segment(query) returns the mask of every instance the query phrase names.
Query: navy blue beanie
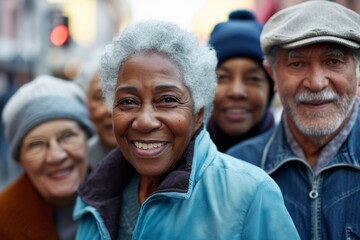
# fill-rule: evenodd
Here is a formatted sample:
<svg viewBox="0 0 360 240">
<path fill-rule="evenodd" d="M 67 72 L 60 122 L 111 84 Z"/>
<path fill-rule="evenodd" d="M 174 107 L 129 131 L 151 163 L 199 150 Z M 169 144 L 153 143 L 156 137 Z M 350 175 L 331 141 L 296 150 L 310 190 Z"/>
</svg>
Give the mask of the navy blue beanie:
<svg viewBox="0 0 360 240">
<path fill-rule="evenodd" d="M 262 30 L 262 26 L 256 19 L 254 14 L 247 10 L 237 10 L 230 13 L 228 21 L 217 24 L 214 28 L 210 36 L 209 43 L 216 51 L 219 65 L 224 61 L 236 57 L 247 57 L 255 60 L 262 64 L 263 56 L 260 43 L 260 35 Z"/>
<path fill-rule="evenodd" d="M 229 13 L 229 21 L 220 23 L 216 25 L 211 33 L 209 41 L 209 45 L 215 49 L 218 60 L 218 66 L 223 62 L 229 59 L 237 57 L 244 57 L 253 59 L 258 62 L 262 68 L 263 57 L 263 53 L 261 49 L 260 39 L 260 35 L 262 31 L 263 25 L 258 22 L 255 16 L 251 11 L 245 10 L 237 10 Z M 270 104 L 274 94 L 273 87 L 273 81 L 264 69 L 269 81 L 269 87 L 270 85 L 268 105 Z"/>
</svg>

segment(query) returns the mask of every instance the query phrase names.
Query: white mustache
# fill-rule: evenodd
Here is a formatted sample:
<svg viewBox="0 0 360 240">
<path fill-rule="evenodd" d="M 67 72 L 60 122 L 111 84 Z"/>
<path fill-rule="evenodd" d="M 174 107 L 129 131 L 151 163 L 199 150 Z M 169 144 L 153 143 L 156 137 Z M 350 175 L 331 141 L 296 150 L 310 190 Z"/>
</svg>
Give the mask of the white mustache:
<svg viewBox="0 0 360 240">
<path fill-rule="evenodd" d="M 332 91 L 324 90 L 325 91 L 317 92 L 306 91 L 300 93 L 295 96 L 295 102 L 298 103 L 303 103 L 318 102 L 331 101 L 338 102 L 340 97 L 339 96 L 338 94 Z"/>
</svg>

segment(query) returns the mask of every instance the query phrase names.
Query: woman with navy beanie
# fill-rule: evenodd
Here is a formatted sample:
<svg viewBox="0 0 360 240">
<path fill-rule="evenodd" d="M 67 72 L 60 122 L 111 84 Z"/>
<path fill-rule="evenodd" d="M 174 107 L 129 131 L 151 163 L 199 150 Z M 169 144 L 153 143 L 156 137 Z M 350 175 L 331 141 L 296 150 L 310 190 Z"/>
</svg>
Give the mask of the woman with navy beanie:
<svg viewBox="0 0 360 240">
<path fill-rule="evenodd" d="M 262 133 L 272 128 L 275 124 L 273 116 L 269 107 L 274 94 L 273 87 L 273 81 L 267 74 L 262 65 L 263 55 L 260 45 L 260 35 L 262 30 L 262 26 L 256 19 L 254 14 L 247 10 L 238 10 L 230 13 L 228 21 L 217 24 L 214 28 L 210 36 L 209 43 L 216 51 L 218 62 L 216 72 L 218 79 L 218 85 L 215 97 L 212 115 L 207 124 L 207 128 L 210 133 L 212 139 L 215 143 L 220 151 L 224 152 L 232 146 L 242 141 Z"/>
</svg>

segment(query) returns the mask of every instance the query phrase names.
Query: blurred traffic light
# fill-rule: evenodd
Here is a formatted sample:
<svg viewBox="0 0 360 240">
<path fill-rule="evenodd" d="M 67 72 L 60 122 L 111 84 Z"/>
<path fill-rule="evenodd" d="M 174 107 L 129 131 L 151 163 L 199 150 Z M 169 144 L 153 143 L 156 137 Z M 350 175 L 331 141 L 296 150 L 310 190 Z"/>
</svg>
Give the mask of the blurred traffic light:
<svg viewBox="0 0 360 240">
<path fill-rule="evenodd" d="M 50 41 L 52 45 L 57 47 L 66 46 L 69 44 L 70 38 L 70 34 L 68 22 L 68 17 L 65 16 L 60 13 L 56 12 L 57 13 L 52 14 L 52 18 L 50 34 Z"/>
</svg>

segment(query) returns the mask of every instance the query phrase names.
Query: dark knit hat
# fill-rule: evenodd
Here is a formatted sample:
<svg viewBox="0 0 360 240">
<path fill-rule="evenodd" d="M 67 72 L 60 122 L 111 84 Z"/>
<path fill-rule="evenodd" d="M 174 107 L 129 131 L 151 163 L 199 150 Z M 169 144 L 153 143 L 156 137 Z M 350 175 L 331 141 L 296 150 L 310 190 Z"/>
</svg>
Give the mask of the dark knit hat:
<svg viewBox="0 0 360 240">
<path fill-rule="evenodd" d="M 22 86 L 8 101 L 3 111 L 3 121 L 6 137 L 10 146 L 10 153 L 15 160 L 19 161 L 20 146 L 24 138 L 33 128 L 42 123 L 53 120 L 66 119 L 73 120 L 79 123 L 90 138 L 94 132 L 94 127 L 88 115 L 88 111 L 85 99 L 85 95 L 81 88 L 74 83 L 48 76 L 41 76 L 36 79 Z"/>
<path fill-rule="evenodd" d="M 270 77 L 266 72 L 262 64 L 264 55 L 261 49 L 260 38 L 263 26 L 257 21 L 255 16 L 251 11 L 245 10 L 237 10 L 230 13 L 228 21 L 217 24 L 214 28 L 210 36 L 209 45 L 215 49 L 218 60 L 218 66 L 223 62 L 229 59 L 237 57 L 242 57 L 254 59 L 263 68 L 269 82 L 269 94 L 268 105 L 270 105 L 274 94 L 273 86 L 274 86 L 273 80 Z"/>
<path fill-rule="evenodd" d="M 219 65 L 226 60 L 235 57 L 247 57 L 256 60 L 261 64 L 263 59 L 263 54 L 260 45 L 260 35 L 262 30 L 262 26 L 256 19 L 254 14 L 247 10 L 237 10 L 230 13 L 228 21 L 217 24 L 214 28 L 210 36 L 209 43 L 216 51 Z"/>
</svg>

